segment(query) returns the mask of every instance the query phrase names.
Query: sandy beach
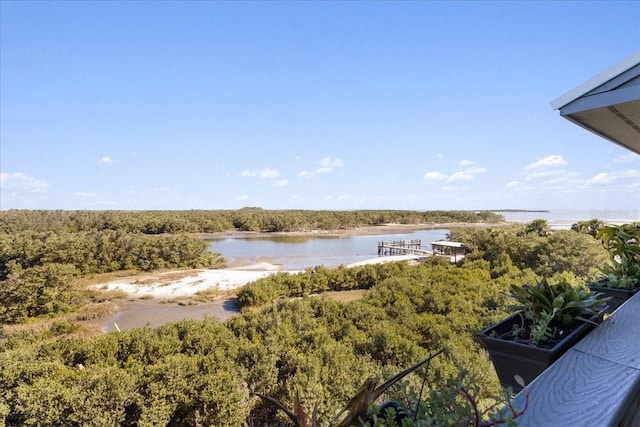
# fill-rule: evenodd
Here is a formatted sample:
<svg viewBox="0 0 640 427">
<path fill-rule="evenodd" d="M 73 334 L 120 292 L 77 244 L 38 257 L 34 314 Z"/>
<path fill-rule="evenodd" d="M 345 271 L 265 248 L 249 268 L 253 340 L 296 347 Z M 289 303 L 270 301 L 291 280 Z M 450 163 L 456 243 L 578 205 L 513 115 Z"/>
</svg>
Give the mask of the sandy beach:
<svg viewBox="0 0 640 427">
<path fill-rule="evenodd" d="M 186 272 L 174 271 L 151 273 L 104 283 L 92 286 L 93 289 L 103 291 L 122 291 L 132 297 L 141 298 L 168 299 L 192 296 L 200 292 L 214 289 L 225 291 L 236 289 L 248 283 L 281 271 L 278 266 L 267 262 L 240 267 L 221 269 L 191 270 Z M 346 267 L 398 261 L 408 261 L 420 258 L 414 255 L 378 257 L 350 264 Z M 284 271 L 293 274 L 300 271 Z M 176 278 L 176 273 L 180 273 L 182 277 Z"/>
</svg>

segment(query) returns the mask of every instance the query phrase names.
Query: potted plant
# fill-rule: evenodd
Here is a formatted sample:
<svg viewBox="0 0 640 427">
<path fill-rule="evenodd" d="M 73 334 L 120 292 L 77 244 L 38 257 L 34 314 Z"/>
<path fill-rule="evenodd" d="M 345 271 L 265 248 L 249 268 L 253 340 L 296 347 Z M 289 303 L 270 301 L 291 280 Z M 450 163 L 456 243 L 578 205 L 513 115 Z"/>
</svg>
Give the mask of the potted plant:
<svg viewBox="0 0 640 427">
<path fill-rule="evenodd" d="M 598 229 L 596 236 L 610 253 L 610 264 L 600 269 L 605 276 L 590 285 L 591 289 L 610 297 L 608 310 L 613 311 L 640 290 L 640 224 L 625 224 L 623 225 L 615 225 L 603 226 Z"/>
<path fill-rule="evenodd" d="M 599 293 L 571 285 L 564 279 L 555 284 L 550 284 L 544 279 L 535 286 L 511 286 L 512 296 L 518 304 L 510 308 L 516 313 L 506 319 L 485 329 L 480 333 L 479 338 L 489 353 L 501 383 L 516 390 L 520 390 L 520 385 L 513 379 L 517 374 L 528 384 L 592 329 L 601 320 L 608 298 Z"/>
</svg>

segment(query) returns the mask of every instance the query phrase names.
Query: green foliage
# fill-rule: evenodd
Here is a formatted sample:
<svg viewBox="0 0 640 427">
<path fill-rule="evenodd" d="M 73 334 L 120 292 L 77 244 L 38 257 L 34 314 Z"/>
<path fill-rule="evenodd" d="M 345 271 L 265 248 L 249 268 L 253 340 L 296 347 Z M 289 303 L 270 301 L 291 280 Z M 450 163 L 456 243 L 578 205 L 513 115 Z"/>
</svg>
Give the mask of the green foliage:
<svg viewBox="0 0 640 427">
<path fill-rule="evenodd" d="M 40 232 L 26 232 L 10 235 L 0 235 L 0 281 L 8 277 L 10 264 L 14 263 L 24 269 L 40 266 L 44 264 L 72 264 L 83 274 L 100 273 L 131 269 L 150 270 L 164 268 L 192 267 L 191 268 L 220 266 L 222 262 L 218 255 L 209 252 L 209 246 L 205 241 L 185 235 L 161 236 L 148 236 L 117 231 L 106 230 L 70 233 Z"/>
<path fill-rule="evenodd" d="M 598 219 L 593 219 L 586 221 L 579 221 L 571 226 L 571 230 L 575 231 L 582 234 L 586 234 L 591 236 L 595 238 L 597 233 L 597 230 L 604 225 L 604 222 Z"/>
<path fill-rule="evenodd" d="M 0 323 L 16 323 L 24 320 L 29 317 L 34 317 L 58 313 L 63 313 L 79 307 L 84 298 L 81 290 L 73 285 L 73 280 L 78 274 L 78 270 L 72 264 L 60 264 L 50 263 L 23 269 L 13 261 L 7 268 L 10 272 L 7 279 L 0 282 Z"/>
<path fill-rule="evenodd" d="M 372 377 L 368 378 L 358 392 L 352 397 L 344 408 L 339 412 L 334 421 L 338 427 L 347 427 L 353 425 L 361 424 L 366 418 L 371 407 L 380 396 L 392 386 L 403 378 L 423 365 L 431 361 L 431 359 L 443 351 L 440 351 L 435 354 L 422 361 L 415 364 L 395 375 L 384 383 L 378 386 L 378 380 Z M 277 400 L 267 396 L 257 394 L 260 398 L 273 404 L 279 409 L 285 412 L 290 419 L 298 427 L 308 427 L 307 417 L 300 403 L 299 396 L 296 394 L 294 411 L 290 410 Z M 317 424 L 317 407 L 315 407 L 311 425 L 315 427 Z"/>
<path fill-rule="evenodd" d="M 242 231 L 284 232 L 318 230 L 330 230 L 368 226 L 383 225 L 389 223 L 412 224 L 439 224 L 455 222 L 466 223 L 497 223 L 503 221 L 503 217 L 488 211 L 477 212 L 471 211 L 428 211 L 424 212 L 396 210 L 322 211 L 300 210 L 267 210 L 259 208 L 245 208 L 236 210 L 147 211 L 78 211 L 14 210 L 0 211 L 0 234 L 14 234 L 26 231 L 66 233 L 109 230 L 130 233 L 158 234 L 193 233 L 206 233 L 226 231 L 235 228 Z"/>
<path fill-rule="evenodd" d="M 581 280 L 590 280 L 598 276 L 599 267 L 607 260 L 607 252 L 596 240 L 585 234 L 576 233 L 570 230 L 546 230 L 540 222 L 535 225 L 530 224 L 522 226 L 512 225 L 493 228 L 453 228 L 450 232 L 450 239 L 464 243 L 467 252 L 462 264 L 472 265 L 481 261 L 487 261 L 492 278 L 517 275 L 528 269 L 536 275 L 538 280 L 542 277 L 550 277 L 555 274 L 570 271 Z"/>
<path fill-rule="evenodd" d="M 406 376 L 426 364 L 441 352 L 438 352 L 428 358 L 409 367 L 378 386 L 376 378 L 369 378 L 334 419 L 331 425 L 338 427 L 360 426 L 373 427 L 448 426 L 480 426 L 485 427 L 497 425 L 512 426 L 518 425 L 515 420 L 527 410 L 528 396 L 525 389 L 525 407 L 517 408 L 512 405 L 513 392 L 509 389 L 502 390 L 502 397 L 497 397 L 494 403 L 484 408 L 479 407 L 482 391 L 472 378 L 468 378 L 468 372 L 461 370 L 456 378 L 451 379 L 437 389 L 430 390 L 423 397 L 423 390 L 406 391 L 406 384 L 401 384 L 407 400 L 390 400 L 381 405 L 374 404 L 380 396 Z M 290 409 L 276 399 L 257 393 L 258 397 L 271 404 L 286 414 L 296 427 L 314 427 L 318 425 L 316 404 L 311 417 L 306 414 L 297 393 L 294 402 L 294 410 Z M 525 387 L 521 377 L 518 381 Z"/>
<path fill-rule="evenodd" d="M 307 269 L 302 273 L 279 273 L 262 278 L 247 285 L 240 289 L 237 294 L 240 307 L 244 308 L 263 305 L 271 302 L 281 297 L 298 297 L 326 291 L 335 291 L 357 289 L 369 289 L 374 285 L 390 277 L 403 274 L 410 267 L 405 263 L 386 263 L 361 266 L 350 268 L 342 266 L 335 269 L 330 269 L 323 266 L 319 266 Z"/>
<path fill-rule="evenodd" d="M 515 311 L 521 311 L 526 319 L 531 322 L 528 328 L 519 331 L 518 336 L 523 335 L 535 345 L 543 343 L 554 337 L 552 326 L 555 324 L 569 326 L 578 321 L 590 321 L 600 311 L 604 308 L 609 297 L 603 297 L 601 293 L 592 292 L 580 287 L 571 286 L 567 281 L 561 280 L 554 284 L 550 284 L 544 279 L 535 286 L 527 285 L 523 286 L 511 285 L 512 297 L 517 301 L 518 305 L 511 307 Z"/>
<path fill-rule="evenodd" d="M 640 225 L 634 224 L 625 224 L 620 226 L 613 225 L 600 227 L 597 232 L 596 237 L 601 240 L 604 247 L 610 252 L 613 257 L 618 256 L 628 261 L 636 260 L 640 253 Z"/>
<path fill-rule="evenodd" d="M 321 297 L 279 302 L 264 309 L 235 316 L 224 324 L 210 318 L 202 322 L 187 320 L 165 325 L 155 330 L 144 328 L 102 335 L 93 339 L 65 338 L 65 331 L 72 332 L 64 323 L 53 327 L 58 339 L 52 342 L 53 335 L 11 337 L 0 347 L 0 388 L 5 405 L 2 409 L 7 425 L 168 425 L 250 425 L 254 426 L 283 425 L 284 421 L 272 405 L 250 396 L 256 392 L 276 399 L 288 407 L 294 407 L 297 389 L 301 408 L 309 415 L 317 404 L 318 425 L 329 426 L 336 414 L 358 391 L 364 377 L 388 378 L 438 349 L 445 348 L 445 354 L 433 360 L 426 376 L 406 376 L 406 393 L 418 391 L 425 377 L 427 390 L 439 390 L 448 379 L 456 378 L 461 367 L 469 369 L 476 385 L 489 395 L 499 393 L 499 385 L 486 356 L 473 337 L 485 320 L 503 316 L 505 286 L 493 281 L 487 271 L 479 268 L 458 267 L 434 262 L 414 267 L 403 264 L 363 269 L 311 270 L 301 275 L 331 288 L 360 280 L 372 286 L 362 300 L 340 303 Z M 381 398 L 393 398 L 395 391 L 389 388 Z M 483 394 L 480 404 L 488 405 Z"/>
<path fill-rule="evenodd" d="M 609 252 L 610 260 L 610 264 L 604 266 L 600 269 L 607 277 L 599 282 L 597 285 L 629 289 L 640 285 L 640 225 L 634 224 L 625 224 L 620 226 L 613 225 L 600 227 L 597 232 L 596 237 Z"/>
<path fill-rule="evenodd" d="M 236 369 L 237 342 L 223 325 L 213 319 L 201 322 L 187 321 L 166 325 L 155 331 L 145 328 L 105 335 L 87 341 L 68 339 L 46 344 L 42 342 L 4 347 L 0 353 L 0 389 L 7 408 L 4 415 L 6 425 L 45 426 L 90 426 L 145 425 L 179 426 L 194 425 L 238 426 L 243 424 L 246 416 L 248 394 Z"/>
<path fill-rule="evenodd" d="M 550 228 L 547 221 L 543 219 L 536 219 L 525 225 L 524 229 L 521 231 L 521 235 L 535 234 L 541 237 L 549 236 L 550 232 Z"/>
<path fill-rule="evenodd" d="M 103 230 L 70 233 L 62 232 L 22 232 L 10 235 L 0 234 L 0 323 L 16 323 L 34 317 L 64 313 L 77 309 L 86 298 L 86 291 L 77 287 L 75 278 L 85 275 L 131 269 L 151 270 L 155 269 L 188 267 L 192 268 L 221 266 L 224 261 L 218 254 L 211 253 L 207 243 L 199 239 L 185 235 L 163 236 L 148 236 L 120 231 Z"/>
</svg>

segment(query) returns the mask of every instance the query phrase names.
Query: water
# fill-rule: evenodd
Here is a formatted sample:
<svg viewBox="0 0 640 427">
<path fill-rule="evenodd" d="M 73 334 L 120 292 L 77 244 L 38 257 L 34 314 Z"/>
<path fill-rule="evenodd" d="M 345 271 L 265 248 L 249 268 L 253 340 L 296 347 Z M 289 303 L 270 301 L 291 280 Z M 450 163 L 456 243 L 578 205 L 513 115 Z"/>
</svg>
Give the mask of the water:
<svg viewBox="0 0 640 427">
<path fill-rule="evenodd" d="M 421 240 L 424 248 L 431 250 L 430 242 L 445 239 L 449 229 L 433 229 L 431 230 L 421 230 L 410 233 L 378 235 L 329 237 L 323 236 L 235 237 L 210 240 L 211 251 L 220 253 L 228 262 L 229 266 L 247 265 L 266 261 L 280 266 L 281 270 L 300 270 L 318 265 L 333 267 L 343 264 L 347 264 L 377 257 L 377 246 L 379 241 L 404 240 Z"/>
<path fill-rule="evenodd" d="M 504 217 L 506 221 L 518 223 L 527 223 L 537 219 L 542 219 L 546 220 L 552 229 L 570 229 L 571 225 L 579 221 L 587 221 L 593 219 L 598 219 L 606 223 L 615 224 L 622 224 L 636 221 L 640 221 L 640 209 L 613 209 L 604 208 L 600 209 L 572 210 L 552 210 L 541 212 L 496 212 Z"/>
</svg>

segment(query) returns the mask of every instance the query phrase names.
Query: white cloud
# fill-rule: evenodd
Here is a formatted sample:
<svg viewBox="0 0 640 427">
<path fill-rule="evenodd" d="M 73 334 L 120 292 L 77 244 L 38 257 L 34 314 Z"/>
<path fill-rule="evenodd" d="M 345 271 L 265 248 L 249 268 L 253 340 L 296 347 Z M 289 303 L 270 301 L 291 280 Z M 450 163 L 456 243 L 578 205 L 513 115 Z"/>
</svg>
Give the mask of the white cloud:
<svg viewBox="0 0 640 427">
<path fill-rule="evenodd" d="M 264 168 L 260 170 L 245 170 L 240 173 L 240 177 L 250 177 L 271 178 L 277 178 L 279 175 L 278 171 L 274 169 Z"/>
<path fill-rule="evenodd" d="M 100 161 L 100 163 L 105 164 L 113 164 L 118 162 L 119 161 L 115 160 L 108 156 L 103 156 Z"/>
<path fill-rule="evenodd" d="M 471 168 L 464 171 L 465 173 L 475 175 L 486 172 L 486 169 L 481 167 L 477 167 L 475 168 Z"/>
<path fill-rule="evenodd" d="M 437 171 L 434 171 L 425 173 L 423 179 L 426 180 L 441 180 L 445 178 L 445 175 Z"/>
<path fill-rule="evenodd" d="M 511 181 L 506 184 L 507 188 L 515 192 L 523 192 L 528 191 L 533 189 L 534 188 L 522 182 L 518 181 Z"/>
<path fill-rule="evenodd" d="M 338 158 L 335 159 L 329 156 L 328 156 L 316 162 L 321 166 L 312 172 L 307 170 L 303 170 L 298 173 L 298 176 L 302 178 L 312 178 L 319 174 L 325 174 L 333 172 L 334 168 L 343 166 L 342 160 Z"/>
<path fill-rule="evenodd" d="M 276 181 L 274 185 L 278 187 L 282 187 L 288 185 L 288 180 L 284 179 L 278 181 Z"/>
<path fill-rule="evenodd" d="M 613 182 L 617 180 L 618 178 L 615 174 L 603 173 L 599 173 L 589 180 L 588 183 L 595 184 L 605 184 Z"/>
<path fill-rule="evenodd" d="M 462 172 L 457 172 L 449 176 L 450 177 L 446 180 L 450 182 L 461 181 L 469 181 L 474 179 L 474 175 L 464 172 L 460 171 Z"/>
<path fill-rule="evenodd" d="M 470 166 L 474 164 L 474 162 L 469 160 L 464 159 L 459 162 L 459 165 L 465 167 Z"/>
<path fill-rule="evenodd" d="M 270 169 L 264 168 L 266 169 L 262 169 L 259 174 L 261 178 L 277 178 L 279 175 L 278 171 L 274 169 Z"/>
<path fill-rule="evenodd" d="M 558 170 L 540 170 L 530 173 L 526 175 L 525 179 L 529 181 L 534 179 L 560 175 L 564 174 L 567 172 L 564 170 L 560 169 Z"/>
<path fill-rule="evenodd" d="M 631 169 L 624 171 L 619 172 L 603 173 L 599 173 L 587 181 L 587 184 L 609 184 L 617 181 L 622 179 L 633 178 L 640 178 L 640 170 Z M 633 187 L 637 183 L 632 183 Z"/>
<path fill-rule="evenodd" d="M 437 153 L 436 156 L 436 158 L 442 159 L 446 156 L 442 153 Z"/>
<path fill-rule="evenodd" d="M 441 190 L 447 192 L 455 191 L 456 189 L 456 187 L 454 186 L 445 186 L 441 187 Z"/>
<path fill-rule="evenodd" d="M 238 201 L 246 201 L 250 199 L 251 198 L 247 195 L 239 195 L 241 196 L 237 196 L 236 199 Z"/>
<path fill-rule="evenodd" d="M 341 159 L 339 158 L 335 158 L 335 159 L 330 156 L 327 156 L 318 162 L 322 167 L 327 168 L 342 167 L 343 163 Z"/>
<path fill-rule="evenodd" d="M 470 181 L 474 179 L 475 175 L 486 172 L 486 169 L 481 167 L 475 167 L 477 168 L 472 168 L 454 173 L 448 177 L 447 181 L 451 182 L 460 181 Z"/>
<path fill-rule="evenodd" d="M 567 163 L 562 156 L 558 155 L 550 155 L 526 166 L 526 170 L 532 169 L 545 168 L 566 165 Z"/>
<path fill-rule="evenodd" d="M 618 157 L 614 159 L 614 163 L 627 163 L 635 161 L 639 159 L 640 159 L 640 155 L 638 155 L 634 153 L 628 153 L 630 154 L 623 155 Z"/>
<path fill-rule="evenodd" d="M 50 186 L 46 181 L 37 179 L 29 175 L 20 172 L 10 173 L 4 173 L 0 173 L 0 188 L 9 188 L 25 190 L 36 192 L 46 192 Z"/>
<path fill-rule="evenodd" d="M 337 158 L 335 159 L 329 156 L 328 156 L 316 162 L 321 166 L 312 172 L 305 170 L 299 172 L 298 176 L 304 178 L 311 178 L 319 174 L 325 174 L 333 172 L 335 167 L 342 167 L 343 163 L 341 159 Z"/>
<path fill-rule="evenodd" d="M 542 184 L 548 186 L 560 184 L 564 184 L 567 182 L 568 178 L 566 177 L 557 177 L 559 178 L 555 178 L 547 180 L 542 182 Z"/>
</svg>

